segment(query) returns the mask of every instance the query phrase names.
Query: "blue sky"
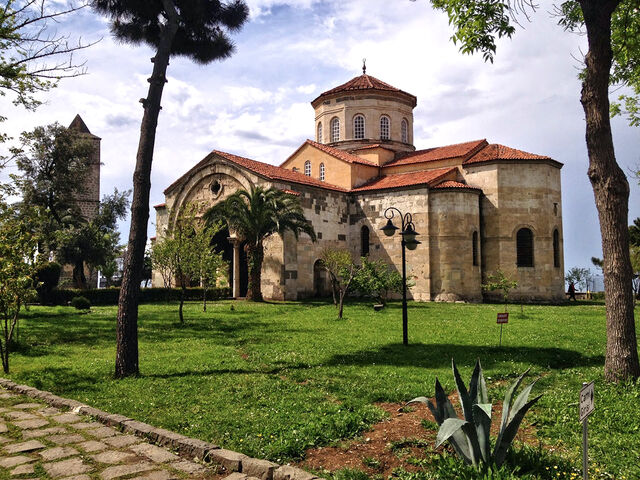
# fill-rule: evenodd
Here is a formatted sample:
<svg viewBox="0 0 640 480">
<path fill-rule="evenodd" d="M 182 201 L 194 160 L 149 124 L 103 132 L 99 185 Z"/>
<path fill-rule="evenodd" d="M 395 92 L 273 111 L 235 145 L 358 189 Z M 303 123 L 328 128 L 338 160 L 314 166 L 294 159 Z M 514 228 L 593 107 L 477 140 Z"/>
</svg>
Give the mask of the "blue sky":
<svg viewBox="0 0 640 480">
<path fill-rule="evenodd" d="M 565 265 L 590 267 L 590 256 L 601 256 L 599 230 L 592 190 L 586 175 L 587 159 L 584 137 L 584 115 L 579 100 L 580 84 L 577 78 L 586 37 L 565 33 L 549 14 L 551 4 L 542 4 L 529 23 L 525 20 L 512 39 L 500 40 L 494 64 L 483 62 L 481 56 L 464 56 L 448 38 L 453 34 L 443 13 L 433 11 L 427 1 L 391 0 L 248 0 L 252 18 L 235 38 L 236 52 L 230 59 L 201 67 L 181 58 L 171 59 L 158 128 L 152 178 L 151 205 L 163 202 L 162 190 L 214 148 L 278 165 L 307 138 L 314 137 L 314 114 L 309 102 L 322 92 L 361 74 L 362 58 L 367 58 L 367 73 L 419 97 L 414 114 L 416 148 L 425 148 L 479 139 L 549 156 L 563 163 L 563 209 Z M 150 48 L 120 44 L 111 39 L 106 20 L 87 10 L 55 26 L 60 31 L 90 41 L 103 37 L 101 42 L 78 55 L 86 61 L 87 76 L 61 81 L 59 87 L 43 96 L 48 102 L 33 113 L 12 106 L 9 96 L 0 98 L 0 112 L 9 119 L 1 126 L 14 136 L 36 126 L 58 121 L 67 126 L 78 112 L 94 134 L 102 137 L 102 193 L 131 188 L 142 110 L 138 99 L 145 97 L 152 53 Z M 640 164 L 640 131 L 626 125 L 624 119 L 613 119 L 613 133 L 618 161 L 626 173 Z M 640 186 L 631 178 L 630 219 L 640 216 Z M 121 225 L 123 242 L 128 237 L 128 222 Z M 149 235 L 155 231 L 153 210 Z"/>
</svg>

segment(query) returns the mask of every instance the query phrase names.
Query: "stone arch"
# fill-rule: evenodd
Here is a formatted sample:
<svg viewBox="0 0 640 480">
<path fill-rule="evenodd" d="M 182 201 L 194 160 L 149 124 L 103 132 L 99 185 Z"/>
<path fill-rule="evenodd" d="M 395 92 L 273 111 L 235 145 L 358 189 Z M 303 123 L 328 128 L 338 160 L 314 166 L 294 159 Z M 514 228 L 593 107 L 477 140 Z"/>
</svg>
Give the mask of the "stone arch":
<svg viewBox="0 0 640 480">
<path fill-rule="evenodd" d="M 184 183 L 180 186 L 178 191 L 172 194 L 175 199 L 173 203 L 168 221 L 168 227 L 174 224 L 176 216 L 192 198 L 204 189 L 209 189 L 212 183 L 216 180 L 221 183 L 227 183 L 234 184 L 239 188 L 249 190 L 256 185 L 241 168 L 229 162 L 213 158 L 212 161 L 193 171 L 189 172 L 189 176 Z"/>
</svg>

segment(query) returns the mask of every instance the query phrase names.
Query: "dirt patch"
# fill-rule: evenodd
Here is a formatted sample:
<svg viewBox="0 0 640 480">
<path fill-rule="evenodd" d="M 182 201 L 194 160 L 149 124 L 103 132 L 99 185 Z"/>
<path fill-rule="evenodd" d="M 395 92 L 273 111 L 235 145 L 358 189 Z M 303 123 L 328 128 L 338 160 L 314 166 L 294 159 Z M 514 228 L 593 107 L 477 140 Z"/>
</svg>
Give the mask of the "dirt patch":
<svg viewBox="0 0 640 480">
<path fill-rule="evenodd" d="M 388 413 L 389 417 L 383 421 L 374 425 L 371 429 L 354 440 L 346 441 L 337 446 L 322 447 L 307 450 L 304 460 L 297 465 L 303 468 L 333 472 L 344 468 L 357 469 L 365 472 L 371 477 L 382 475 L 385 479 L 392 475 L 394 469 L 400 467 L 408 471 L 416 471 L 421 469 L 421 462 L 428 462 L 428 457 L 445 448 L 452 451 L 450 446 L 440 447 L 437 451 L 434 447 L 438 427 L 431 413 L 425 404 L 413 404 L 407 409 L 402 409 L 403 404 L 395 403 L 382 403 L 376 405 Z M 518 441 L 534 445 L 538 443 L 534 426 L 524 423 L 516 437 Z M 494 438 L 497 434 L 501 420 L 501 405 L 496 405 L 492 412 L 492 426 L 491 433 Z M 456 395 L 450 395 L 450 400 L 456 407 L 459 402 Z"/>
</svg>

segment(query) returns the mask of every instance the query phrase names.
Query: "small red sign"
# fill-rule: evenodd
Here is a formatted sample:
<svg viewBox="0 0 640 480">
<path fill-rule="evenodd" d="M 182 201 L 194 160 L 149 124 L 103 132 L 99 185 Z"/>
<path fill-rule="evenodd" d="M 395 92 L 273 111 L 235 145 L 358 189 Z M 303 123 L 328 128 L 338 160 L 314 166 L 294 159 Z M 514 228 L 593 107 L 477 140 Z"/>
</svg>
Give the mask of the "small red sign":
<svg viewBox="0 0 640 480">
<path fill-rule="evenodd" d="M 498 313 L 497 316 L 497 323 L 500 324 L 504 324 L 508 323 L 508 318 L 509 314 L 507 313 Z"/>
</svg>

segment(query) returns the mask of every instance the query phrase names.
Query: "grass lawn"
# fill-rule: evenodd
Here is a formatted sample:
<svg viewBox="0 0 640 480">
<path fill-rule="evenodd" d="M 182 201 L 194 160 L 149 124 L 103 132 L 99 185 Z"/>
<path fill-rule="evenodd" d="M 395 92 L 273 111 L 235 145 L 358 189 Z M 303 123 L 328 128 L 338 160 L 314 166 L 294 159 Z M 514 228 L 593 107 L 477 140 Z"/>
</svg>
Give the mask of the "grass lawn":
<svg viewBox="0 0 640 480">
<path fill-rule="evenodd" d="M 477 357 L 482 361 L 492 403 L 501 402 L 506 383 L 531 366 L 533 376 L 543 376 L 533 391 L 546 393 L 525 419 L 536 427 L 541 443 L 580 469 L 581 430 L 577 409 L 578 395 L 582 382 L 596 380 L 596 411 L 589 420 L 592 478 L 640 478 L 640 384 L 612 386 L 602 382 L 605 345 L 605 315 L 603 305 L 539 306 L 510 306 L 511 318 L 503 333 L 502 348 L 498 348 L 499 328 L 495 323 L 499 305 L 415 303 L 409 306 L 409 347 L 401 345 L 401 305 L 395 302 L 380 312 L 373 312 L 370 303 L 346 304 L 344 321 L 337 321 L 334 306 L 315 302 L 255 304 L 225 301 L 209 304 L 206 314 L 197 302 L 185 305 L 186 325 L 177 324 L 177 305 L 158 304 L 141 306 L 139 324 L 141 377 L 113 381 L 116 307 L 94 307 L 90 314 L 81 314 L 69 307 L 32 307 L 20 323 L 20 348 L 11 355 L 11 379 L 81 401 L 110 412 L 119 413 L 254 456 L 284 462 L 301 457 L 306 448 L 353 437 L 385 416 L 374 402 L 402 402 L 420 395 L 433 396 L 436 375 L 448 391 L 455 391 L 450 365 L 453 356 L 467 383 Z"/>
</svg>

